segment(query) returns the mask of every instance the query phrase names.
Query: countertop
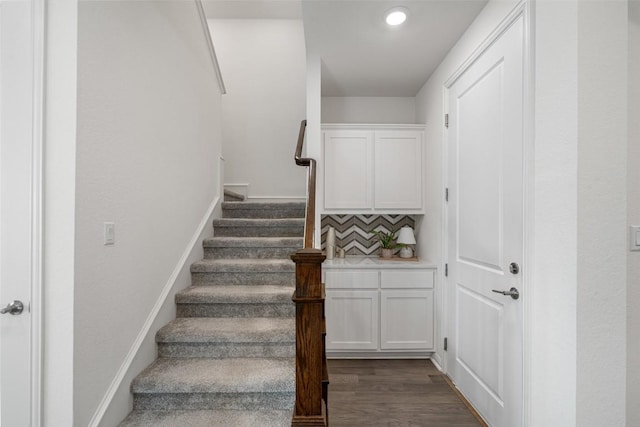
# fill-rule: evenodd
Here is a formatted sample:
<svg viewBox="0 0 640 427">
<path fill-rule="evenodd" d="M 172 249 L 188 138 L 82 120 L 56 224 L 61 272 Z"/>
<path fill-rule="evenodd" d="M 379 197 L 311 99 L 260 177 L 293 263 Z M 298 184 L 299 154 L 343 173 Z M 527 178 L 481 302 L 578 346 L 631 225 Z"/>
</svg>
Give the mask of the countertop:
<svg viewBox="0 0 640 427">
<path fill-rule="evenodd" d="M 428 260 L 418 259 L 418 261 L 408 261 L 382 260 L 378 257 L 356 256 L 347 256 L 344 258 L 335 258 L 332 260 L 325 260 L 322 265 L 323 269 L 344 269 L 348 268 L 367 269 L 376 269 L 383 268 L 398 269 L 437 268 L 436 264 Z"/>
</svg>

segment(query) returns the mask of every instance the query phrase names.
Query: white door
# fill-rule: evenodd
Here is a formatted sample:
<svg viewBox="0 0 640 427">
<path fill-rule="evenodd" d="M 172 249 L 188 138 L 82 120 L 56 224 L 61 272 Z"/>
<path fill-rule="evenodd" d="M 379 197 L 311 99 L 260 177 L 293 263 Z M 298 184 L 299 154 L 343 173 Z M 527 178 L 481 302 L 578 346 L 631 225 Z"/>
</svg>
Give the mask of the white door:
<svg viewBox="0 0 640 427">
<path fill-rule="evenodd" d="M 456 79 L 448 91 L 448 176 L 449 200 L 447 206 L 447 248 L 448 275 L 446 279 L 448 319 L 447 333 L 448 339 L 447 370 L 455 384 L 492 427 L 516 427 L 522 425 L 523 407 L 523 298 L 527 297 L 521 284 L 523 253 L 523 20 L 521 16 Z M 493 291 L 507 291 L 516 288 L 520 293 L 519 300 Z"/>
<path fill-rule="evenodd" d="M 34 33 L 32 25 L 35 17 L 32 3 L 28 1 L 0 1 L 0 253 L 0 307 L 4 312 L 0 317 L 0 423 L 2 427 L 38 426 L 36 412 L 32 406 L 32 392 L 37 393 L 37 387 L 38 357 L 34 356 L 32 338 L 34 315 L 31 310 L 33 302 L 32 283 L 38 281 L 37 256 L 35 241 L 38 205 L 37 196 L 39 187 L 35 178 L 38 170 L 36 144 L 37 133 L 34 91 Z M 13 309 L 6 306 L 14 300 Z"/>
</svg>

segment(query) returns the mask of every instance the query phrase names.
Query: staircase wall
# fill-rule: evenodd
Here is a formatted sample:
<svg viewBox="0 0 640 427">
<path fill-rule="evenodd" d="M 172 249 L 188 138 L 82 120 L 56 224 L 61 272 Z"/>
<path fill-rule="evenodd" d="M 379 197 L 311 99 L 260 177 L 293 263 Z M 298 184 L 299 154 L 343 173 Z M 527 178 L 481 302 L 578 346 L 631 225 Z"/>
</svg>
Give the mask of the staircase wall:
<svg viewBox="0 0 640 427">
<path fill-rule="evenodd" d="M 114 425 L 126 415 L 131 405 L 128 387 L 132 375 L 155 358 L 154 315 L 172 318 L 175 310 L 171 293 L 189 285 L 188 265 L 202 256 L 202 230 L 210 231 L 212 208 L 220 195 L 221 115 L 221 93 L 209 49 L 207 35 L 195 2 L 129 2 L 94 1 L 78 3 L 78 91 L 75 253 L 74 342 L 74 426 Z M 103 224 L 106 220 L 115 222 L 115 246 L 103 245 Z M 165 296 L 170 309 L 162 309 Z"/>
<path fill-rule="evenodd" d="M 306 194 L 306 169 L 295 165 L 292 159 L 301 120 L 306 118 L 305 94 L 306 72 L 304 34 L 301 19 L 210 19 L 209 24 L 229 93 L 223 99 L 223 148 L 225 159 L 225 184 L 248 184 L 248 197 L 253 198 L 304 198 Z"/>
</svg>

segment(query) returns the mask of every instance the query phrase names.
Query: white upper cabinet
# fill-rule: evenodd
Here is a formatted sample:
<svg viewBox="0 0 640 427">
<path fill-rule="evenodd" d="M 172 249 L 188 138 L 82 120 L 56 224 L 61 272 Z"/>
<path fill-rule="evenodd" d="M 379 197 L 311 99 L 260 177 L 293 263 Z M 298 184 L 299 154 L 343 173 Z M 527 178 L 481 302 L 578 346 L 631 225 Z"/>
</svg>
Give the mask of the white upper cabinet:
<svg viewBox="0 0 640 427">
<path fill-rule="evenodd" d="M 372 137 L 371 132 L 352 130 L 343 130 L 341 131 L 327 131 L 323 133 L 324 165 L 324 206 L 328 209 L 368 209 L 372 207 L 371 183 L 371 163 Z"/>
<path fill-rule="evenodd" d="M 322 206 L 325 212 L 416 213 L 423 213 L 423 143 L 424 127 L 419 125 L 348 125 L 323 125 L 323 180 L 324 186 Z"/>
<path fill-rule="evenodd" d="M 393 130 L 389 131 L 375 131 L 374 158 L 374 209 L 422 209 L 422 132 L 406 130 Z"/>
</svg>

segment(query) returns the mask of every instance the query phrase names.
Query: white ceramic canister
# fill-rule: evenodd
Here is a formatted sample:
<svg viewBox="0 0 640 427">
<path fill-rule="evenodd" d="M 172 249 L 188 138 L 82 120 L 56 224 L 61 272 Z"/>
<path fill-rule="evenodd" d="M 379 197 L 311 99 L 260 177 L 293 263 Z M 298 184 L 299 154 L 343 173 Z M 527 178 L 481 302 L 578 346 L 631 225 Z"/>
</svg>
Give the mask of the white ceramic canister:
<svg viewBox="0 0 640 427">
<path fill-rule="evenodd" d="M 329 227 L 328 231 L 327 232 L 326 245 L 327 247 L 332 246 L 335 248 L 335 230 L 333 227 Z"/>
</svg>

